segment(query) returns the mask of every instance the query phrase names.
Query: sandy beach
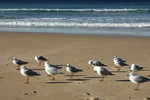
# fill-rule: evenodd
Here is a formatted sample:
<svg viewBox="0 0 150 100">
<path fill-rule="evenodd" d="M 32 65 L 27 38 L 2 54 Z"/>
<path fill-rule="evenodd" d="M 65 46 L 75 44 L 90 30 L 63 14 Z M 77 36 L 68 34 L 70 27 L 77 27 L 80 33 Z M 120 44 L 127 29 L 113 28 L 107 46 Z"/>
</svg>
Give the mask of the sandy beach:
<svg viewBox="0 0 150 100">
<path fill-rule="evenodd" d="M 134 63 L 143 67 L 143 71 L 138 72 L 141 75 L 150 78 L 150 38 L 148 37 L 111 36 L 74 35 L 48 34 L 34 33 L 30 33 L 0 32 L 0 94 L 1 100 L 148 100 L 150 97 L 150 82 L 148 82 L 141 84 L 138 91 L 133 90 L 136 86 L 136 84 L 131 83 L 128 76 L 127 76 L 130 72 L 130 64 Z M 47 58 L 51 64 L 58 65 L 62 67 L 61 72 L 65 73 L 54 77 L 57 79 L 53 82 L 45 71 L 43 66 L 38 66 L 38 63 L 33 58 L 38 55 L 41 55 Z M 31 69 L 42 75 L 40 76 L 30 77 L 30 84 L 24 84 L 26 78 L 20 74 L 20 71 L 16 70 L 17 66 L 12 63 L 12 59 L 13 57 L 30 62 L 25 66 Z M 99 75 L 93 71 L 93 67 L 87 64 L 90 59 L 98 60 L 109 66 L 105 67 L 115 75 L 113 76 L 106 76 L 103 82 L 98 80 L 101 79 Z M 115 55 L 127 61 L 128 66 L 122 67 L 120 72 L 117 71 L 113 62 L 113 57 Z M 66 64 L 70 64 L 74 66 L 83 70 L 84 72 L 76 73 L 73 79 L 68 78 L 70 74 L 66 72 L 65 68 Z"/>
</svg>

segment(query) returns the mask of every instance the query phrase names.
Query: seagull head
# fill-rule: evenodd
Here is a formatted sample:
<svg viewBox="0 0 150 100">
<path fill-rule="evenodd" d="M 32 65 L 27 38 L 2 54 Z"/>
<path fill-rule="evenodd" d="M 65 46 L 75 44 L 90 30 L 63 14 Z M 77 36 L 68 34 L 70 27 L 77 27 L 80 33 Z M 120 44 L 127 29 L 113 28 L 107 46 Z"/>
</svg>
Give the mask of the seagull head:
<svg viewBox="0 0 150 100">
<path fill-rule="evenodd" d="M 112 57 L 115 58 L 117 58 L 117 56 Z"/>
<path fill-rule="evenodd" d="M 130 71 L 129 76 L 135 75 L 133 72 L 131 72 Z"/>
<path fill-rule="evenodd" d="M 50 65 L 49 61 L 45 61 L 44 66 L 49 66 Z"/>
<path fill-rule="evenodd" d="M 11 60 L 16 60 L 18 58 L 15 57 Z"/>
<path fill-rule="evenodd" d="M 118 59 L 119 58 L 115 57 L 112 59 L 117 61 Z"/>
<path fill-rule="evenodd" d="M 38 59 L 40 57 L 41 56 L 36 56 L 34 57 Z"/>
<path fill-rule="evenodd" d="M 94 60 L 89 60 L 88 63 L 90 66 Z"/>
<path fill-rule="evenodd" d="M 66 67 L 72 66 L 70 64 L 66 64 L 68 65 Z"/>
<path fill-rule="evenodd" d="M 45 64 L 49 64 L 49 61 L 45 61 Z"/>
<path fill-rule="evenodd" d="M 26 66 L 22 66 L 19 68 L 23 69 L 26 69 Z"/>
</svg>

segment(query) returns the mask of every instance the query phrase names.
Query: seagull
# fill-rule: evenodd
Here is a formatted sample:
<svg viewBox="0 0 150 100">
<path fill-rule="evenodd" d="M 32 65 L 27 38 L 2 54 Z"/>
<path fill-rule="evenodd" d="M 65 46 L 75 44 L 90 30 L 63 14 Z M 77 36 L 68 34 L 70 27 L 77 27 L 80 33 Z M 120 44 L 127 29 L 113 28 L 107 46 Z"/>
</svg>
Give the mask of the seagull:
<svg viewBox="0 0 150 100">
<path fill-rule="evenodd" d="M 28 62 L 23 61 L 18 59 L 14 57 L 12 60 L 13 60 L 13 64 L 18 66 L 17 70 L 20 70 L 20 66 L 23 65 L 27 64 Z"/>
<path fill-rule="evenodd" d="M 46 61 L 48 61 L 45 57 L 41 56 L 35 56 L 35 60 L 39 63 L 39 66 L 41 66 L 41 62 Z"/>
<path fill-rule="evenodd" d="M 25 83 L 25 84 L 29 84 L 29 77 L 32 76 L 37 76 L 41 75 L 37 73 L 28 68 L 24 67 L 26 66 L 21 66 L 21 70 L 20 71 L 23 76 L 27 77 L 27 79 Z"/>
<path fill-rule="evenodd" d="M 116 56 L 114 56 L 114 58 L 118 58 L 118 60 L 122 62 L 126 62 L 126 61 Z"/>
<path fill-rule="evenodd" d="M 94 66 L 93 69 L 95 73 L 97 73 L 97 69 L 101 66 Z"/>
<path fill-rule="evenodd" d="M 70 78 L 73 78 L 73 74 L 79 72 L 83 71 L 80 69 L 78 69 L 74 67 L 69 64 L 67 64 L 66 69 L 66 70 L 68 73 L 72 73 L 71 74 Z"/>
<path fill-rule="evenodd" d="M 120 66 L 128 66 L 128 64 L 124 63 L 127 61 L 121 60 L 123 59 L 116 57 L 118 56 L 114 56 L 113 60 L 115 65 L 117 66 L 115 67 L 118 67 L 117 71 L 120 71 Z"/>
<path fill-rule="evenodd" d="M 90 60 L 89 59 L 88 64 L 94 66 L 92 67 L 97 66 L 107 66 L 99 61 L 95 60 Z"/>
<path fill-rule="evenodd" d="M 55 80 L 54 75 L 59 74 L 64 74 L 62 73 L 61 72 L 57 70 L 58 69 L 54 67 L 49 64 L 47 63 L 49 62 L 45 63 L 44 67 L 45 65 L 45 70 L 47 74 L 51 76 L 51 80 Z"/>
<path fill-rule="evenodd" d="M 55 65 L 50 64 L 49 61 L 47 61 L 44 63 L 44 67 L 45 66 L 53 67 L 57 69 L 61 69 L 63 67 L 59 67 Z"/>
<path fill-rule="evenodd" d="M 132 72 L 130 73 L 129 74 L 129 78 L 132 83 L 137 84 L 137 87 L 133 90 L 138 90 L 139 84 L 145 82 L 150 81 L 150 79 L 147 78 L 139 75 L 137 75 Z"/>
<path fill-rule="evenodd" d="M 95 66 L 94 69 L 95 71 L 96 69 L 97 74 L 101 76 L 102 76 L 101 82 L 102 81 L 103 81 L 104 76 L 109 75 L 115 75 L 113 74 L 105 68 L 99 66 Z"/>
<path fill-rule="evenodd" d="M 133 71 L 133 72 L 138 74 L 138 71 L 142 70 L 144 68 L 137 65 L 133 64 L 131 66 L 131 71 Z"/>
</svg>

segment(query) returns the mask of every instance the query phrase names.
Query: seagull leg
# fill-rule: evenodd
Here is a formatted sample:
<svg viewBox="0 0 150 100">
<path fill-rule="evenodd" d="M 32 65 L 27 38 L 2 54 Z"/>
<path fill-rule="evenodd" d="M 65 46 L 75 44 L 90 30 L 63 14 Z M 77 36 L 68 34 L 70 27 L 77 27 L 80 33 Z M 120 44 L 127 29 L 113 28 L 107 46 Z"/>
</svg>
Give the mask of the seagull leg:
<svg viewBox="0 0 150 100">
<path fill-rule="evenodd" d="M 136 88 L 133 90 L 139 90 L 138 87 L 139 87 L 139 83 L 138 83 Z"/>
<path fill-rule="evenodd" d="M 20 66 L 17 66 L 19 67 L 15 70 L 20 70 Z"/>
<path fill-rule="evenodd" d="M 39 66 L 41 66 L 41 61 L 39 61 Z"/>
<path fill-rule="evenodd" d="M 119 65 L 117 71 L 120 71 L 120 67 Z"/>
<path fill-rule="evenodd" d="M 72 72 L 70 78 L 73 78 L 73 74 Z"/>
<path fill-rule="evenodd" d="M 136 74 L 138 74 L 138 71 L 132 71 Z"/>
<path fill-rule="evenodd" d="M 44 66 L 44 62 L 42 65 Z"/>
<path fill-rule="evenodd" d="M 26 80 L 25 84 L 29 84 L 29 76 L 27 76 L 27 80 Z"/>
<path fill-rule="evenodd" d="M 137 72 L 134 73 L 138 74 L 138 70 Z"/>
<path fill-rule="evenodd" d="M 52 79 L 50 80 L 55 80 L 54 75 L 51 75 L 51 77 Z"/>
</svg>

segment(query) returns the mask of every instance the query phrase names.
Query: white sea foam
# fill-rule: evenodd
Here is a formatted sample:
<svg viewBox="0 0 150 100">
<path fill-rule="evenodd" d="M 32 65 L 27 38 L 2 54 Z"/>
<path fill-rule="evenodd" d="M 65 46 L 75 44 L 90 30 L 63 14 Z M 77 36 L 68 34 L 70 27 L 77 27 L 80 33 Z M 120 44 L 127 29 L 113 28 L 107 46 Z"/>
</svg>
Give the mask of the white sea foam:
<svg viewBox="0 0 150 100">
<path fill-rule="evenodd" d="M 125 27 L 129 28 L 132 27 L 130 28 L 142 27 L 140 28 L 145 27 L 150 27 L 150 23 L 85 23 L 87 22 L 82 23 L 68 22 L 70 23 L 60 22 L 37 22 L 25 21 L 27 22 L 19 21 L 16 21 L 12 22 L 0 22 L 0 26 L 26 26 L 41 27 L 82 27 L 80 28 L 85 27 L 115 27 L 115 28 L 119 27 L 117 28 L 121 27 Z"/>
<path fill-rule="evenodd" d="M 41 11 L 45 12 L 43 11 L 48 12 L 149 12 L 150 10 L 150 9 L 125 9 L 127 8 L 121 9 L 29 9 L 24 8 L 20 9 L 0 9 L 0 11 Z"/>
</svg>

